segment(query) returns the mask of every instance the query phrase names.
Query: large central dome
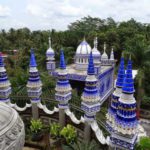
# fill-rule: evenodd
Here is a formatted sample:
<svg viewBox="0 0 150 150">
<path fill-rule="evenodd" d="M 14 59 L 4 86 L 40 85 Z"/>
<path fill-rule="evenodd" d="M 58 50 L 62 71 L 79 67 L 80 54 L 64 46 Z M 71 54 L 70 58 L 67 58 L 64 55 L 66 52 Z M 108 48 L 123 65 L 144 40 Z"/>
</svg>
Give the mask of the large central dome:
<svg viewBox="0 0 150 150">
<path fill-rule="evenodd" d="M 87 43 L 85 39 L 84 39 L 77 48 L 76 53 L 77 54 L 90 54 L 91 50 L 91 48 L 89 44 Z"/>
</svg>

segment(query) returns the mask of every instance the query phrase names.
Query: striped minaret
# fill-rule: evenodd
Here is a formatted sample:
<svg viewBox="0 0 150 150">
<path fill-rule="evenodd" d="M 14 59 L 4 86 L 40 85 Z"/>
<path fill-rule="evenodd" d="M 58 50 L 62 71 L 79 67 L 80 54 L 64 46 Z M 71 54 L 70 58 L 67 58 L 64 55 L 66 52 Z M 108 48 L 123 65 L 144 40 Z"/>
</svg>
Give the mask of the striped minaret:
<svg viewBox="0 0 150 150">
<path fill-rule="evenodd" d="M 136 134 L 137 128 L 138 123 L 136 113 L 136 101 L 133 94 L 134 94 L 135 91 L 134 86 L 134 81 L 132 75 L 132 62 L 130 59 L 128 62 L 127 69 L 125 77 L 123 84 L 122 93 L 119 99 L 118 104 L 118 108 L 115 122 L 116 126 L 116 130 L 121 133 L 125 135 L 127 135 Z"/>
<path fill-rule="evenodd" d="M 100 105 L 99 100 L 100 102 L 100 97 L 97 87 L 97 78 L 95 76 L 94 65 L 93 60 L 93 56 L 91 51 L 89 58 L 89 61 L 88 66 L 87 75 L 85 83 L 85 87 L 81 98 L 82 100 L 81 107 L 82 109 L 85 113 L 84 117 L 87 122 L 92 121 L 95 119 L 96 111 L 97 113 L 100 109 Z"/>
<path fill-rule="evenodd" d="M 0 102 L 9 102 L 10 100 L 9 96 L 11 93 L 11 85 L 9 80 L 8 79 L 5 67 L 3 60 L 2 54 L 0 52 Z"/>
<path fill-rule="evenodd" d="M 136 103 L 135 99 L 133 95 L 135 90 L 134 89 L 134 82 L 132 76 L 132 63 L 130 59 L 128 62 L 126 73 L 123 82 L 122 92 L 120 97 L 118 101 L 118 105 L 115 120 L 115 126 L 113 127 L 114 131 L 115 132 L 111 132 L 109 144 L 109 146 L 115 148 L 115 149 L 134 150 L 137 139 L 137 135 L 138 135 L 137 131 L 137 127 L 138 123 L 136 113 Z"/>
<path fill-rule="evenodd" d="M 63 50 L 61 50 L 60 53 L 60 63 L 58 75 L 58 79 L 56 85 L 56 89 L 55 87 L 56 92 L 55 97 L 56 101 L 60 102 L 59 103 L 59 108 L 64 109 L 68 108 L 68 102 L 71 98 L 71 90 L 72 90 L 68 79 L 67 78 L 67 73 L 65 61 Z"/>
<path fill-rule="evenodd" d="M 112 127 L 114 127 L 115 123 L 116 111 L 117 113 L 118 105 L 118 99 L 120 98 L 122 91 L 123 83 L 125 75 L 124 63 L 124 59 L 122 56 L 118 72 L 116 83 L 116 88 L 112 95 L 111 103 L 109 108 L 108 111 L 107 115 L 106 115 L 108 122 L 108 124 Z"/>
<path fill-rule="evenodd" d="M 42 83 L 40 79 L 39 73 L 38 71 L 36 62 L 34 52 L 32 48 L 31 50 L 30 63 L 29 68 L 30 66 L 29 73 L 29 78 L 27 84 L 27 89 L 28 95 L 31 99 L 32 104 L 33 103 L 37 103 L 41 101 L 41 98 L 40 97 L 42 93 Z"/>
</svg>

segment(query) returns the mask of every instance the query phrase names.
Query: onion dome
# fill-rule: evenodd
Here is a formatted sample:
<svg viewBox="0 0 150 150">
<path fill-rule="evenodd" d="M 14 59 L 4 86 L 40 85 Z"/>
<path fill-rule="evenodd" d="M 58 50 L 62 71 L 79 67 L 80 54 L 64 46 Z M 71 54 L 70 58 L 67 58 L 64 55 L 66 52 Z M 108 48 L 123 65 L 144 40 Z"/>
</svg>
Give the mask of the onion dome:
<svg viewBox="0 0 150 150">
<path fill-rule="evenodd" d="M 47 51 L 46 50 L 46 55 L 48 60 L 53 59 L 54 60 L 55 53 L 54 52 L 54 51 L 51 46 L 51 38 L 49 36 L 49 47 Z"/>
<path fill-rule="evenodd" d="M 118 72 L 117 80 L 116 84 L 116 88 L 112 95 L 111 103 L 109 108 L 108 111 L 107 115 L 106 116 L 108 120 L 108 121 L 112 122 L 112 128 L 115 124 L 115 120 L 116 114 L 118 107 L 118 99 L 120 98 L 122 91 L 123 83 L 125 75 L 124 62 L 124 58 L 121 58 L 121 60 Z"/>
<path fill-rule="evenodd" d="M 24 146 L 25 140 L 25 133 L 24 126 L 23 122 L 17 112 L 12 108 L 4 103 L 0 102 L 0 149 L 3 150 L 22 150 Z"/>
<path fill-rule="evenodd" d="M 94 40 L 94 48 L 92 50 L 93 58 L 98 57 L 100 60 L 101 55 L 97 48 L 98 43 L 97 38 L 97 36 Z"/>
<path fill-rule="evenodd" d="M 102 60 L 108 60 L 108 56 L 106 52 L 106 43 L 104 43 L 104 51 L 101 57 Z"/>
<path fill-rule="evenodd" d="M 10 88 L 11 85 L 9 80 L 8 79 L 5 67 L 4 66 L 3 58 L 1 52 L 0 54 L 0 101 L 3 102 L 9 102 L 10 100 L 9 96 L 11 93 L 11 86 Z"/>
<path fill-rule="evenodd" d="M 56 89 L 55 87 L 56 92 L 55 97 L 56 101 L 59 101 L 59 108 L 66 109 L 64 108 L 68 108 L 68 102 L 71 98 L 71 92 L 72 88 L 71 87 L 68 79 L 67 78 L 67 74 L 65 60 L 63 50 L 61 50 L 60 53 L 60 67 L 59 65 L 60 70 L 58 72 L 58 79 L 56 85 Z"/>
<path fill-rule="evenodd" d="M 110 60 L 114 60 L 114 51 L 112 46 L 112 48 L 110 58 Z"/>
<path fill-rule="evenodd" d="M 118 106 L 117 114 L 116 119 L 116 129 L 117 131 L 122 133 L 123 134 L 129 134 L 127 135 L 135 134 L 137 130 L 138 120 L 137 122 L 136 109 L 136 102 L 134 97 L 133 94 L 135 90 L 134 89 L 134 84 L 132 76 L 132 63 L 130 59 L 128 62 L 127 69 L 125 77 L 123 84 L 122 91 L 122 93 L 119 99 Z"/>
<path fill-rule="evenodd" d="M 39 73 L 36 67 L 37 67 L 37 66 L 34 53 L 33 49 L 31 49 L 30 63 L 29 67 L 30 65 L 29 73 L 29 77 L 27 85 L 27 89 L 28 95 L 31 99 L 31 101 L 35 103 L 40 101 L 40 96 L 42 93 L 42 83 L 40 79 Z"/>
<path fill-rule="evenodd" d="M 76 53 L 77 54 L 90 54 L 91 50 L 91 49 L 90 45 L 86 42 L 85 37 L 84 39 L 77 48 Z"/>
<path fill-rule="evenodd" d="M 82 110 L 86 111 L 85 112 L 85 117 L 87 120 L 91 120 L 91 122 L 94 118 L 95 120 L 96 111 L 97 113 L 100 109 L 100 105 L 99 100 L 100 102 L 100 97 L 97 87 L 97 80 L 95 76 L 94 65 L 93 60 L 93 56 L 91 51 L 89 58 L 88 68 L 87 72 L 87 76 L 85 84 L 85 87 L 83 93 L 81 97 L 82 101 L 81 106 Z"/>
</svg>

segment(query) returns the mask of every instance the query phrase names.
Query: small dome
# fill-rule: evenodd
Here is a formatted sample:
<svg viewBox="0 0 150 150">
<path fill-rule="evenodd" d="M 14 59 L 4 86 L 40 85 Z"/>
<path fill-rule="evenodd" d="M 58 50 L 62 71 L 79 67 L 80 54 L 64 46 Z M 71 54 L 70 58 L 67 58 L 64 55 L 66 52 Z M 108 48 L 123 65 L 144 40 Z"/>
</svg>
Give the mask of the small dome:
<svg viewBox="0 0 150 150">
<path fill-rule="evenodd" d="M 108 56 L 106 52 L 106 43 L 104 43 L 104 53 L 102 55 L 101 59 L 104 59 L 102 60 L 106 59 L 105 60 L 108 59 Z"/>
<path fill-rule="evenodd" d="M 52 49 L 50 46 L 46 52 L 47 57 L 48 56 L 53 55 L 55 54 L 53 49 Z"/>
<path fill-rule="evenodd" d="M 46 52 L 46 56 L 49 57 L 53 57 L 55 55 L 54 51 L 51 46 L 51 38 L 49 36 L 49 47 Z"/>
<path fill-rule="evenodd" d="M 77 54 L 90 54 L 91 50 L 91 48 L 89 44 L 87 43 L 85 39 L 84 39 L 77 48 L 76 53 Z"/>
<path fill-rule="evenodd" d="M 92 49 L 92 53 L 93 57 L 100 57 L 101 55 L 102 54 L 98 51 L 97 47 L 98 41 L 97 40 L 97 36 L 94 40 L 94 48 Z"/>
</svg>

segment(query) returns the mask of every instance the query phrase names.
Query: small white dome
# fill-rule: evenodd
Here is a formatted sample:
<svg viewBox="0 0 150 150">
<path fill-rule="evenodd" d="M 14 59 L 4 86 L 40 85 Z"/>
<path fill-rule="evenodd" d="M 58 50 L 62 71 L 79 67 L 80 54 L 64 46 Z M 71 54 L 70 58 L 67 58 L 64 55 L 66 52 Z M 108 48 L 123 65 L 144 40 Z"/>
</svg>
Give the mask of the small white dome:
<svg viewBox="0 0 150 150">
<path fill-rule="evenodd" d="M 104 50 L 104 53 L 103 53 L 101 58 L 104 59 L 108 59 L 108 56 Z"/>
<path fill-rule="evenodd" d="M 55 54 L 54 51 L 51 46 L 51 38 L 49 36 L 49 47 L 46 52 L 46 56 L 49 57 L 47 58 L 54 57 Z"/>
<path fill-rule="evenodd" d="M 50 46 L 46 52 L 46 55 L 49 56 L 50 55 L 54 55 L 55 54 L 53 49 L 52 49 Z"/>
<path fill-rule="evenodd" d="M 77 54 L 90 54 L 91 50 L 91 48 L 89 44 L 87 43 L 85 39 L 84 39 L 77 48 L 76 53 Z"/>
<path fill-rule="evenodd" d="M 99 51 L 98 52 L 97 48 L 94 47 L 92 50 L 93 57 L 96 56 L 100 56 L 101 55 Z"/>
</svg>

